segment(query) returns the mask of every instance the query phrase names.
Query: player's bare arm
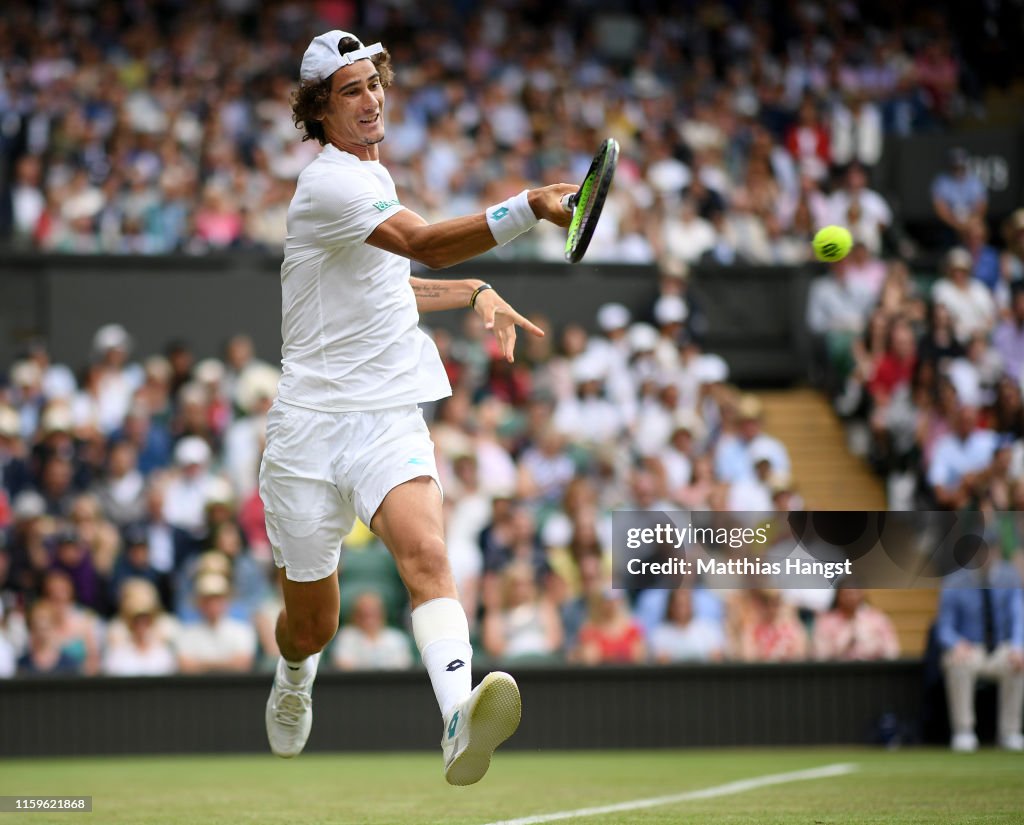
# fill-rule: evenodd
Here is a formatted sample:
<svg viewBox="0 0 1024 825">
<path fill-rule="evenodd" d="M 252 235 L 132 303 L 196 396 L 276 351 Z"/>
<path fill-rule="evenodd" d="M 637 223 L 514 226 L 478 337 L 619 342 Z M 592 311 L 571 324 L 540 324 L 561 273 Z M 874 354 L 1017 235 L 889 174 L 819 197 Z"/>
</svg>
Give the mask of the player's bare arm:
<svg viewBox="0 0 1024 825">
<path fill-rule="evenodd" d="M 461 217 L 431 224 L 414 212 L 406 208 L 379 225 L 368 237 L 367 243 L 381 249 L 416 261 L 432 269 L 445 268 L 482 254 L 497 246 L 497 241 L 484 214 Z M 572 216 L 561 204 L 562 197 L 577 191 L 577 185 L 560 183 L 528 191 L 529 207 L 537 219 L 549 221 L 563 227 L 568 226 Z"/>
<path fill-rule="evenodd" d="M 517 326 L 538 337 L 543 337 L 544 331 L 528 320 L 507 303 L 492 287 L 476 292 L 485 283 L 477 279 L 444 280 L 410 277 L 410 283 L 416 298 L 419 313 L 456 309 L 469 306 L 473 295 L 477 295 L 472 308 L 483 318 L 486 328 L 493 331 L 500 344 L 502 353 L 509 362 L 514 361 L 514 350 Z"/>
<path fill-rule="evenodd" d="M 485 283 L 478 279 L 440 280 L 410 277 L 410 283 L 415 296 L 417 309 L 419 313 L 449 310 L 468 307 L 474 292 Z"/>
</svg>

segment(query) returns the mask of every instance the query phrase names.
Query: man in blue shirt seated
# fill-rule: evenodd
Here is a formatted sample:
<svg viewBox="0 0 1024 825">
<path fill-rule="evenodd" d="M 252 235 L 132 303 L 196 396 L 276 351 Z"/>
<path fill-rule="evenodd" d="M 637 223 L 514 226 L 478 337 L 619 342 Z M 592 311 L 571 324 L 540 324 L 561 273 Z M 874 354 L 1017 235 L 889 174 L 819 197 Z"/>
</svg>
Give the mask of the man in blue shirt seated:
<svg viewBox="0 0 1024 825">
<path fill-rule="evenodd" d="M 948 229 L 950 243 L 956 241 L 972 217 L 985 218 L 988 202 L 987 191 L 983 182 L 968 167 L 968 153 L 962 148 L 951 149 L 949 156 L 949 165 L 947 171 L 941 173 L 933 180 L 931 191 L 933 207 L 937 216 Z"/>
<path fill-rule="evenodd" d="M 980 678 L 996 681 L 999 687 L 998 734 L 1000 747 L 1014 751 L 1024 751 L 1024 736 L 1022 732 L 1022 710 L 1024 706 L 1024 590 L 1016 570 L 1012 564 L 997 557 L 992 551 L 993 558 L 977 570 L 961 569 L 947 578 L 940 599 L 937 621 L 938 640 L 943 652 L 942 663 L 945 677 L 952 734 L 951 746 L 954 751 L 971 752 L 977 749 L 978 742 L 975 730 L 974 697 L 976 682 Z"/>
</svg>

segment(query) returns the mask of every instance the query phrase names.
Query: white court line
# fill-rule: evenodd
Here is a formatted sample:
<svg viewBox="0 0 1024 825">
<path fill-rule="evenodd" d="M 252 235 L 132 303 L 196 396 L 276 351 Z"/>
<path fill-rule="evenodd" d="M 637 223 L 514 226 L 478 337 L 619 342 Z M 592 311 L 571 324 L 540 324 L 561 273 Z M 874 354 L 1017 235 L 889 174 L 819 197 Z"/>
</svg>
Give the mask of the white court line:
<svg viewBox="0 0 1024 825">
<path fill-rule="evenodd" d="M 707 788 L 670 795 L 633 800 L 615 804 L 542 814 L 491 823 L 487 825 L 533 825 L 561 820 L 643 809 L 680 802 L 706 799 L 735 794 L 758 788 L 794 782 L 845 775 L 858 770 L 855 764 L 839 763 L 810 769 L 750 778 Z"/>
</svg>

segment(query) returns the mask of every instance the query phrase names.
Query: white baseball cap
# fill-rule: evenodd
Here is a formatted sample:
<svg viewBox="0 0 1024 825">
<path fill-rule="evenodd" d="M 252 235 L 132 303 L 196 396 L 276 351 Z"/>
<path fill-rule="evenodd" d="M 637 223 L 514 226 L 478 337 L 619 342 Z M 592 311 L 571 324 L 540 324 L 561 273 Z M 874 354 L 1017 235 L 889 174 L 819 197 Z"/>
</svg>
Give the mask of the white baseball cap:
<svg viewBox="0 0 1024 825">
<path fill-rule="evenodd" d="M 333 30 L 318 36 L 312 40 L 303 57 L 300 70 L 300 80 L 305 83 L 315 83 L 325 80 L 340 68 L 362 59 L 368 59 L 383 52 L 384 48 L 380 42 L 365 47 L 354 34 L 339 30 Z M 339 53 L 339 42 L 347 37 L 353 39 L 359 44 L 359 48 L 344 54 Z"/>
<path fill-rule="evenodd" d="M 630 326 L 627 335 L 627 339 L 632 353 L 643 352 L 649 352 L 655 350 L 657 346 L 659 338 L 657 330 L 653 327 L 645 323 L 639 322 Z"/>
<path fill-rule="evenodd" d="M 663 326 L 674 323 L 681 323 L 685 321 L 688 315 L 688 309 L 684 300 L 679 296 L 670 294 L 661 296 L 656 302 L 653 311 L 655 319 L 659 326 Z"/>
<path fill-rule="evenodd" d="M 628 308 L 620 303 L 606 303 L 599 308 L 597 314 L 597 322 L 602 331 L 607 332 L 625 328 L 629 325 L 631 318 L 631 314 Z"/>
<path fill-rule="evenodd" d="M 179 466 L 196 465 L 205 465 L 211 459 L 211 452 L 207 442 L 197 436 L 188 436 L 181 439 L 177 444 L 174 451 L 174 459 Z"/>
</svg>

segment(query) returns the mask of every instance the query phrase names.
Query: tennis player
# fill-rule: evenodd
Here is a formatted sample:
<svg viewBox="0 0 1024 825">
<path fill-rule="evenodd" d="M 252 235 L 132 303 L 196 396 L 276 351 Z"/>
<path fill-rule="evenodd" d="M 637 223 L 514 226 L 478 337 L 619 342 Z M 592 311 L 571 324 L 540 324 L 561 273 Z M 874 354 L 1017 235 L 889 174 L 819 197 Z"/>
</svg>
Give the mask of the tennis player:
<svg viewBox="0 0 1024 825">
<path fill-rule="evenodd" d="M 493 750 L 517 729 L 521 708 L 518 687 L 509 674 L 489 673 L 473 691 L 468 626 L 450 570 L 444 538 L 441 494 L 432 443 L 418 404 L 449 396 L 451 389 L 435 345 L 418 327 L 419 313 L 472 306 L 495 335 L 505 358 L 512 362 L 517 326 L 536 336 L 544 334 L 480 280 L 423 280 L 410 277 L 410 258 L 433 268 L 452 265 L 512 240 L 544 219 L 565 227 L 572 217 L 560 200 L 578 188 L 564 183 L 524 192 L 479 214 L 430 224 L 400 204 L 393 181 L 378 157 L 384 135 L 385 90 L 393 78 L 389 53 L 378 43 L 365 47 L 354 35 L 335 30 L 314 38 L 301 62 L 301 84 L 292 101 L 295 124 L 324 149 L 300 175 L 288 212 L 288 231 L 282 270 L 282 374 L 278 399 L 268 415 L 266 448 L 260 471 L 260 490 L 276 564 L 283 569 L 284 604 L 275 632 L 282 656 L 266 708 L 267 733 L 273 753 L 290 758 L 302 752 L 312 723 L 311 693 L 320 653 L 336 633 L 339 617 L 338 567 L 342 540 L 358 516 L 389 547 L 411 599 L 413 633 L 442 713 L 444 772 L 449 784 L 473 784 L 487 772 Z"/>
</svg>

